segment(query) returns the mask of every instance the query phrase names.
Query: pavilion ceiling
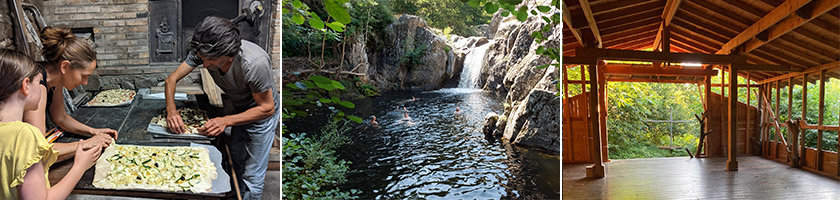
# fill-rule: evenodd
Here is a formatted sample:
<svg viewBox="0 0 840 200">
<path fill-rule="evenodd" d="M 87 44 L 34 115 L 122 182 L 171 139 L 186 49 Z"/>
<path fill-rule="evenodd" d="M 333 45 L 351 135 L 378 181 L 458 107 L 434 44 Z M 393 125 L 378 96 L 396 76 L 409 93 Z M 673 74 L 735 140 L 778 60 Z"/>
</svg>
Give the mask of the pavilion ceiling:
<svg viewBox="0 0 840 200">
<path fill-rule="evenodd" d="M 570 16 L 564 22 L 563 56 L 575 56 L 575 48 L 584 46 L 611 49 L 644 50 L 653 48 L 656 40 L 663 39 L 659 34 L 663 24 L 669 24 L 670 36 L 670 52 L 716 54 L 727 54 L 731 51 L 746 56 L 748 63 L 791 66 L 803 69 L 818 67 L 840 61 L 840 0 L 684 0 L 671 2 L 667 0 L 563 0 Z M 744 71 L 741 75 L 749 74 L 755 82 L 787 74 L 782 72 Z M 840 78 L 840 70 L 828 71 L 826 76 Z M 575 37 L 574 30 L 578 33 L 580 38 Z M 586 10 L 581 2 L 589 6 Z"/>
</svg>

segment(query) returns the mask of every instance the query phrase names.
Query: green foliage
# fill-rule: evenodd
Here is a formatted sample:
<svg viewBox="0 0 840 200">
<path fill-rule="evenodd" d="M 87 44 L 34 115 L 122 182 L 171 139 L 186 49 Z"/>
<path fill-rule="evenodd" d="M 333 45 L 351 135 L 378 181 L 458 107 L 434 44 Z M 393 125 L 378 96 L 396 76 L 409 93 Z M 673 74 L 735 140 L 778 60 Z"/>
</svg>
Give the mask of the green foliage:
<svg viewBox="0 0 840 200">
<path fill-rule="evenodd" d="M 669 120 L 672 114 L 675 121 L 680 120 L 695 121 L 693 114 L 701 115 L 703 109 L 696 85 L 688 84 L 625 83 L 609 83 L 608 87 L 609 117 L 608 124 L 609 134 L 609 157 L 617 159 L 661 157 L 666 156 L 687 156 L 684 150 L 659 149 L 658 146 L 671 146 L 671 133 L 673 133 L 673 145 L 693 149 L 697 146 L 699 131 L 699 122 L 675 123 L 672 130 L 670 124 L 658 122 L 646 122 L 650 120 Z"/>
<path fill-rule="evenodd" d="M 290 138 L 282 137 L 283 145 L 283 197 L 287 199 L 358 199 L 359 190 L 352 189 L 348 191 L 341 191 L 337 186 L 345 182 L 350 162 L 336 159 L 334 149 L 348 142 L 348 138 L 342 134 L 349 130 L 346 121 L 342 124 L 337 121 L 330 121 L 323 127 L 318 135 L 311 137 L 306 137 L 306 133 L 296 134 L 290 134 Z"/>
<path fill-rule="evenodd" d="M 350 115 L 344 115 L 343 111 L 333 105 L 339 105 L 351 109 L 355 107 L 353 103 L 339 98 L 340 92 L 346 89 L 342 83 L 320 75 L 314 75 L 305 80 L 286 84 L 284 92 L 282 92 L 283 104 L 283 119 L 291 119 L 299 116 L 303 117 L 308 116 L 308 113 L 300 108 L 305 105 L 315 105 L 318 107 L 326 107 L 334 113 L 340 115 L 335 118 L 336 122 L 344 117 L 354 122 L 361 123 L 360 118 Z"/>
<path fill-rule="evenodd" d="M 361 93 L 367 97 L 378 96 L 380 95 L 378 91 L 375 87 L 368 83 L 364 83 L 366 84 L 362 84 L 358 85 L 358 87 Z"/>
<path fill-rule="evenodd" d="M 475 0 L 464 2 L 457 0 L 392 0 L 390 5 L 395 13 L 416 15 L 422 18 L 432 27 L 443 29 L 450 27 L 453 33 L 462 36 L 474 36 L 478 35 L 477 30 L 473 27 L 482 24 L 487 24 L 492 17 L 493 12 L 485 12 L 490 9 L 486 6 L 482 6 L 483 1 Z"/>
<path fill-rule="evenodd" d="M 422 44 L 416 46 L 412 49 L 407 50 L 404 55 L 400 59 L 399 63 L 406 66 L 410 69 L 414 69 L 416 66 L 425 64 L 421 59 L 426 53 L 427 44 Z"/>
</svg>

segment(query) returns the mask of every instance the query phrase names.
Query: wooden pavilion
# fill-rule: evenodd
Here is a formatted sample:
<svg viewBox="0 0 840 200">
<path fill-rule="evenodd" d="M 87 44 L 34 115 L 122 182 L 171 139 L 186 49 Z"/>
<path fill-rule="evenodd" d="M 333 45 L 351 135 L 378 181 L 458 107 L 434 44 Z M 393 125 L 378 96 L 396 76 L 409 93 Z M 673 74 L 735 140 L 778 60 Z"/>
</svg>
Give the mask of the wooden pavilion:
<svg viewBox="0 0 840 200">
<path fill-rule="evenodd" d="M 581 79 L 571 81 L 567 75 L 562 81 L 567 92 L 569 85 L 580 85 L 583 93 L 573 96 L 567 93 L 564 97 L 563 130 L 563 163 L 586 163 L 586 177 L 606 177 L 604 163 L 608 162 L 606 122 L 607 118 L 606 81 L 623 82 L 692 83 L 701 87 L 703 105 L 707 113 L 705 147 L 699 156 L 726 160 L 720 163 L 728 171 L 738 171 L 740 160 L 756 162 L 752 155 L 760 159 L 777 161 L 781 166 L 790 165 L 832 179 L 840 179 L 839 153 L 823 149 L 823 135 L 830 131 L 840 131 L 839 122 L 824 122 L 825 115 L 839 112 L 825 110 L 825 81 L 840 77 L 840 0 L 564 0 L 563 13 L 563 62 L 566 72 L 573 67 L 581 66 Z M 781 120 L 780 109 L 787 109 L 786 119 L 798 118 L 806 119 L 809 104 L 819 104 L 817 123 L 787 123 Z M 802 138 L 807 130 L 816 130 L 818 140 L 815 148 L 805 146 Z M 819 85 L 816 92 L 803 87 L 802 96 L 792 96 L 794 85 L 805 86 L 809 84 Z M 802 101 L 801 116 L 792 115 L 794 98 Z M 748 90 L 747 102 L 738 102 L 738 90 Z M 608 61 L 640 61 L 645 64 L 622 64 Z M 809 95 L 820 95 L 817 102 L 807 101 Z M 787 97 L 779 96 L 782 90 L 789 91 Z M 722 84 L 712 84 L 712 78 L 721 80 Z M 738 77 L 749 81 L 738 84 Z M 785 138 L 782 133 L 783 128 L 789 134 Z M 781 98 L 786 98 L 787 104 L 782 104 Z M 693 67 L 686 63 L 699 63 Z M 756 166 L 755 162 L 743 166 Z"/>
</svg>

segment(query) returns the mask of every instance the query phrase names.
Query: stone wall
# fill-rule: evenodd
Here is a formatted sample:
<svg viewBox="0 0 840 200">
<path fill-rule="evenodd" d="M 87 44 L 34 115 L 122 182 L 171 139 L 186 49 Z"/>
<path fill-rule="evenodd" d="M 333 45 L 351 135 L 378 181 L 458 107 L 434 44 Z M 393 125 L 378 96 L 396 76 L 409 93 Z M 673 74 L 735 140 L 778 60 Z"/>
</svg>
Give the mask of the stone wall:
<svg viewBox="0 0 840 200">
<path fill-rule="evenodd" d="M 8 6 L 7 2 L 4 1 L 0 6 L 0 48 L 14 48 L 14 31 L 12 19 L 9 14 L 10 14 L 10 10 Z"/>
</svg>

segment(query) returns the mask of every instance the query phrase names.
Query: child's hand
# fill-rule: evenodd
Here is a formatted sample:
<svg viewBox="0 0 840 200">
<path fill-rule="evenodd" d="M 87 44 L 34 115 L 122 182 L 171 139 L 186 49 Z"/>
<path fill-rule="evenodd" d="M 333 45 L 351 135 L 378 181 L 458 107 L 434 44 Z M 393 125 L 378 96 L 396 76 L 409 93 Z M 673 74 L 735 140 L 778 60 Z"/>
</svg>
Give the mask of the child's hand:
<svg viewBox="0 0 840 200">
<path fill-rule="evenodd" d="M 75 155 L 74 164 L 85 169 L 87 169 L 94 165 L 94 164 L 99 157 L 103 148 L 104 143 L 99 142 L 95 143 L 87 143 L 82 140 L 79 144 L 76 149 Z"/>
</svg>

